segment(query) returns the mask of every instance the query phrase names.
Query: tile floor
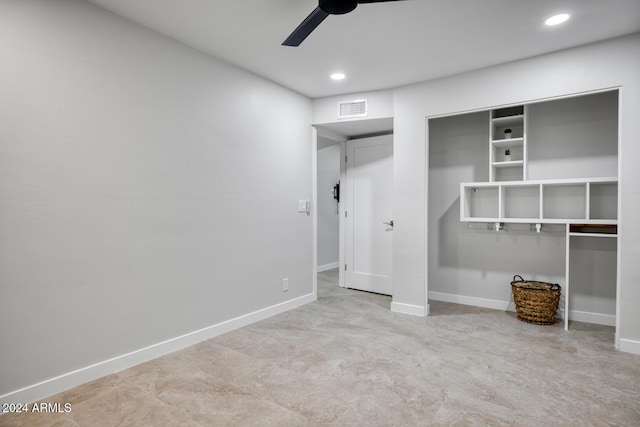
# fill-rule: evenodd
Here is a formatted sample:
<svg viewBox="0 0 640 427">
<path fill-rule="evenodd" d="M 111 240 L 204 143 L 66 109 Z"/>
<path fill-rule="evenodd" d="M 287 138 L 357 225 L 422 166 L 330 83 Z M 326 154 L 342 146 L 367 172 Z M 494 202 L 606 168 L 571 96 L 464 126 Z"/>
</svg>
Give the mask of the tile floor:
<svg viewBox="0 0 640 427">
<path fill-rule="evenodd" d="M 571 331 L 564 331 L 560 324 L 539 327 L 518 321 L 512 313 L 432 301 L 430 317 L 424 319 L 389 312 L 390 297 L 337 288 L 337 270 L 319 274 L 318 301 L 149 362 L 78 387 L 45 400 L 49 402 L 71 402 L 70 414 L 11 414 L 0 416 L 0 426 L 407 426 L 453 425 L 582 426 L 593 425 L 640 426 L 640 357 L 613 351 L 613 328 L 572 322 Z"/>
</svg>

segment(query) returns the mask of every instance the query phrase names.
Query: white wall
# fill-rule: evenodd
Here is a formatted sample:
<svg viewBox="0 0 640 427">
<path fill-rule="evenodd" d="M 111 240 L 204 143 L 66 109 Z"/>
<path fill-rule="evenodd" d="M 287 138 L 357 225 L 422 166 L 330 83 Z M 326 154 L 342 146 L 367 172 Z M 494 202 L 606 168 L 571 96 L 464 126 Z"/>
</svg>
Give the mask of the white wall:
<svg viewBox="0 0 640 427">
<path fill-rule="evenodd" d="M 0 11 L 0 297 L 0 397 L 19 389 L 244 315 L 305 296 L 313 298 L 312 218 L 297 212 L 297 199 L 312 199 L 311 104 L 308 99 L 241 70 L 234 68 L 82 1 L 1 1 Z M 289 292 L 282 293 L 282 278 L 289 277 Z"/>
<path fill-rule="evenodd" d="M 333 196 L 332 192 L 333 187 L 340 179 L 340 144 L 338 143 L 317 150 L 317 181 L 318 189 L 317 212 L 318 227 L 317 231 L 318 235 L 317 260 L 318 270 L 323 271 L 332 268 L 338 267 L 339 257 L 339 216 L 337 212 L 337 203 Z"/>
<path fill-rule="evenodd" d="M 441 79 L 404 87 L 395 90 L 394 103 L 395 161 L 394 165 L 395 193 L 394 205 L 396 225 L 394 232 L 394 301 L 422 306 L 425 301 L 425 219 L 427 180 L 426 173 L 427 155 L 425 129 L 425 117 L 482 109 L 495 106 L 519 103 L 614 87 L 621 87 L 620 134 L 622 143 L 619 151 L 622 201 L 619 218 L 622 222 L 619 255 L 621 266 L 619 301 L 619 333 L 621 349 L 640 353 L 640 287 L 636 286 L 640 273 L 640 244 L 640 223 L 634 220 L 640 208 L 640 170 L 636 167 L 640 159 L 640 122 L 636 119 L 640 111 L 640 34 L 625 37 Z"/>
</svg>

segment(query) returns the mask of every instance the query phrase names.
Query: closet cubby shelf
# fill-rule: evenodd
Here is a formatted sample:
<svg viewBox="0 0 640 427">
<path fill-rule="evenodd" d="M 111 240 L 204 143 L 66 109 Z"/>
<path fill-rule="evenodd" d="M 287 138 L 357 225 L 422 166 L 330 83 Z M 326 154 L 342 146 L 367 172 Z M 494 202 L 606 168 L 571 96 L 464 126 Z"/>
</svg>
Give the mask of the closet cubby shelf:
<svg viewBox="0 0 640 427">
<path fill-rule="evenodd" d="M 494 162 L 493 161 L 492 166 L 497 168 L 518 167 L 522 167 L 524 162 L 522 161 L 524 160 L 514 160 L 512 161 L 506 161 Z"/>
<path fill-rule="evenodd" d="M 524 139 L 523 137 L 519 137 L 518 138 L 498 139 L 490 141 L 495 148 L 502 148 L 521 147 L 523 144 Z"/>
<path fill-rule="evenodd" d="M 567 179 L 460 183 L 460 221 L 467 222 L 541 223 L 560 224 L 617 225 L 617 177 L 603 177 L 601 178 Z"/>
<path fill-rule="evenodd" d="M 588 233 L 572 232 L 568 234 L 570 235 L 568 236 L 577 237 L 588 237 L 607 238 L 618 238 L 617 234 L 613 234 L 593 233 Z"/>
<path fill-rule="evenodd" d="M 618 229 L 617 224 L 582 224 L 570 223 L 568 229 L 568 236 L 585 237 L 594 237 L 613 238 L 617 238 L 618 234 L 617 235 Z"/>
</svg>

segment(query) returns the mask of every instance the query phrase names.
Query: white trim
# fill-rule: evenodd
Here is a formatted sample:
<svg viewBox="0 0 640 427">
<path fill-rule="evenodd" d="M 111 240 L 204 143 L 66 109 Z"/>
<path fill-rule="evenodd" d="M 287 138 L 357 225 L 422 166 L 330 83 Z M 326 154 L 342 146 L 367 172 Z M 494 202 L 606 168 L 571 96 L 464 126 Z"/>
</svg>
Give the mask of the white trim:
<svg viewBox="0 0 640 427">
<path fill-rule="evenodd" d="M 318 168 L 317 164 L 318 160 L 317 147 L 318 133 L 316 128 L 312 126 L 311 129 L 311 167 L 312 193 L 311 200 L 312 232 L 312 278 L 312 294 L 316 296 L 317 300 L 317 275 L 318 267 L 317 263 L 318 253 L 318 218 L 317 211 L 318 199 L 317 195 L 318 177 Z"/>
<path fill-rule="evenodd" d="M 510 311 L 515 311 L 513 304 L 504 301 L 460 295 L 447 293 L 435 292 L 429 292 L 428 294 L 429 298 L 434 300 L 453 303 L 500 310 L 504 311 L 509 310 L 509 306 L 511 306 Z"/>
<path fill-rule="evenodd" d="M 570 224 L 565 224 L 565 262 L 564 266 L 565 270 L 565 278 L 564 301 L 564 307 L 562 310 L 562 317 L 564 320 L 564 329 L 567 330 L 569 329 L 569 318 L 564 316 L 564 312 L 572 313 L 569 307 L 570 297 L 569 299 L 570 291 L 570 248 L 571 244 L 570 231 Z M 544 212 L 541 208 L 540 213 Z M 543 203 L 541 199 L 541 204 Z"/>
<path fill-rule="evenodd" d="M 425 317 L 425 306 L 418 306 L 414 305 L 395 302 L 392 302 L 390 309 L 392 312 L 410 315 L 416 316 Z"/>
<path fill-rule="evenodd" d="M 569 320 L 588 323 L 610 326 L 616 326 L 616 316 L 612 315 L 573 310 L 570 310 Z M 564 318 L 564 310 L 558 309 L 558 317 Z"/>
<path fill-rule="evenodd" d="M 425 117 L 425 132 L 424 136 L 425 140 L 425 154 L 424 162 L 425 174 L 424 201 L 423 205 L 424 211 L 424 225 L 423 237 L 424 263 L 422 271 L 424 276 L 424 292 L 423 297 L 426 310 L 426 316 L 430 316 L 429 291 L 429 205 L 429 174 L 430 170 L 429 165 L 430 140 L 429 139 L 430 130 L 429 125 L 429 118 Z M 460 205 L 462 206 L 464 202 L 462 198 L 460 200 Z M 461 192 L 461 198 L 463 195 Z"/>
<path fill-rule="evenodd" d="M 340 181 L 341 185 L 340 190 L 339 217 L 339 272 L 338 283 L 339 287 L 345 287 L 345 263 L 346 227 L 345 213 L 346 187 L 347 180 L 346 169 L 346 140 L 340 143 Z"/>
<path fill-rule="evenodd" d="M 479 307 L 505 311 L 515 311 L 515 307 L 513 301 L 505 301 L 474 297 L 447 293 L 433 292 L 429 292 L 429 299 L 440 301 Z M 571 310 L 569 320 L 611 326 L 615 326 L 616 316 L 605 314 Z M 558 318 L 564 319 L 565 310 L 559 307 L 557 311 Z"/>
<path fill-rule="evenodd" d="M 567 93 L 559 95 L 532 99 L 523 102 L 519 102 L 504 104 L 500 104 L 487 107 L 481 107 L 463 110 L 452 111 L 445 113 L 426 116 L 428 120 L 448 117 L 492 110 L 520 106 L 529 106 L 529 105 L 542 103 L 550 101 L 561 100 L 602 93 L 620 90 L 623 87 L 618 85 L 591 90 Z"/>
<path fill-rule="evenodd" d="M 618 185 L 617 204 L 617 221 L 618 219 L 617 233 L 621 236 L 624 228 L 623 223 L 622 194 L 622 181 L 623 175 L 622 164 L 623 152 L 622 133 L 623 101 L 622 103 L 623 89 L 621 86 L 618 90 L 618 146 L 617 150 L 618 164 L 617 176 L 619 181 Z M 622 268 L 622 239 L 617 239 L 616 246 L 616 313 L 615 336 L 614 341 L 616 349 L 621 350 L 620 337 L 622 310 L 621 306 L 622 298 L 621 286 Z M 636 354 L 640 354 L 639 350 Z"/>
<path fill-rule="evenodd" d="M 633 354 L 640 355 L 640 341 L 631 340 L 625 339 L 620 339 L 619 342 L 620 342 L 620 346 L 619 350 L 623 352 L 631 353 Z"/>
<path fill-rule="evenodd" d="M 312 293 L 213 325 L 125 354 L 82 368 L 61 375 L 0 396 L 0 404 L 20 402 L 25 403 L 34 402 L 61 392 L 82 384 L 151 360 L 182 349 L 231 331 L 265 319 L 315 301 L 317 297 Z"/>
<path fill-rule="evenodd" d="M 330 270 L 335 269 L 339 267 L 339 262 L 333 262 L 335 263 L 331 263 L 323 265 L 317 267 L 317 273 L 318 273 Z"/>
</svg>

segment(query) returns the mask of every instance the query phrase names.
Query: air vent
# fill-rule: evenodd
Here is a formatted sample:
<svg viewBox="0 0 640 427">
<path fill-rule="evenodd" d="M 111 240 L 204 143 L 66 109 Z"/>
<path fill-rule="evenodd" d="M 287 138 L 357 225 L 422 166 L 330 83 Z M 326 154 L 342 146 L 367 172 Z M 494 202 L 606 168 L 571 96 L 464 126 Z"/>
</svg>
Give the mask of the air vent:
<svg viewBox="0 0 640 427">
<path fill-rule="evenodd" d="M 356 100 L 344 102 L 339 102 L 338 107 L 338 119 L 352 118 L 357 117 L 366 117 L 368 113 L 367 110 L 367 99 L 362 99 L 360 100 Z"/>
</svg>

